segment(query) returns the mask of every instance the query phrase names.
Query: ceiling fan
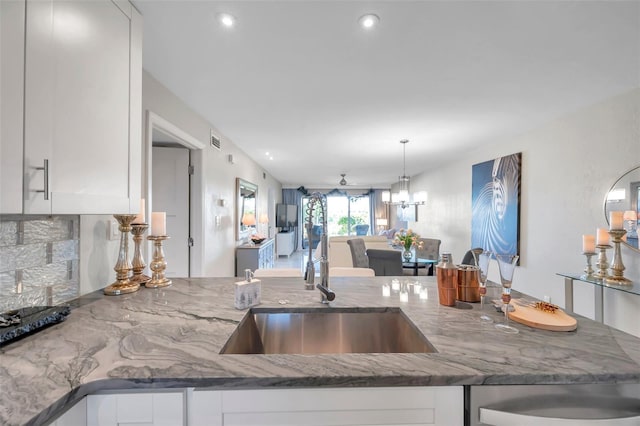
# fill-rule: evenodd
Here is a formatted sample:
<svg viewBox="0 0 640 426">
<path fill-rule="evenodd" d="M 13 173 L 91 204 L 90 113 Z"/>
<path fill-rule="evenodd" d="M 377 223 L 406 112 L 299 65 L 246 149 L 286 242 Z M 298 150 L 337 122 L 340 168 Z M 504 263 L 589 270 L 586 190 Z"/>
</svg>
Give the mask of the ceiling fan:
<svg viewBox="0 0 640 426">
<path fill-rule="evenodd" d="M 338 185 L 343 186 L 353 186 L 358 184 L 352 183 L 348 183 L 346 179 L 346 173 L 342 173 L 340 174 L 341 178 Z"/>
</svg>

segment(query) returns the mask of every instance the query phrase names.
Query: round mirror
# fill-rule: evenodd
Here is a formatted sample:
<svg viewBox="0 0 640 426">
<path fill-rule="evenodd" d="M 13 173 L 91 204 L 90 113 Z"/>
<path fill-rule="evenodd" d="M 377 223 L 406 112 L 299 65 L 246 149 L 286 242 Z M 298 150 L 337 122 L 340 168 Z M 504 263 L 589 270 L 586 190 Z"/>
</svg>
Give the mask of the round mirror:
<svg viewBox="0 0 640 426">
<path fill-rule="evenodd" d="M 627 231 L 626 237 L 627 239 L 626 244 L 633 249 L 640 252 L 638 242 L 638 213 L 640 210 L 640 164 L 625 173 L 613 184 L 605 196 L 604 203 L 604 212 L 607 223 L 609 223 L 609 214 L 613 211 L 620 211 L 624 212 L 624 227 Z"/>
</svg>

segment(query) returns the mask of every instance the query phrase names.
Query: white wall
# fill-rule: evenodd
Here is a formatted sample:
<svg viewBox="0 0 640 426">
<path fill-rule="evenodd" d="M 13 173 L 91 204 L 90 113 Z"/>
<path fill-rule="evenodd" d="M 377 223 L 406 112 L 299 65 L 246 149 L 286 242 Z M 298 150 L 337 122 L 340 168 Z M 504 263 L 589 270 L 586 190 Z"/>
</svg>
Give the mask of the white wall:
<svg viewBox="0 0 640 426">
<path fill-rule="evenodd" d="M 203 151 L 195 151 L 192 159 L 196 167 L 193 183 L 197 197 L 192 201 L 194 209 L 199 210 L 202 223 L 192 224 L 195 243 L 193 252 L 202 254 L 192 263 L 192 276 L 233 276 L 235 272 L 235 248 L 237 244 L 234 229 L 236 176 L 258 185 L 258 212 L 269 212 L 268 205 L 268 195 L 271 189 L 273 204 L 280 202 L 282 197 L 281 184 L 267 173 L 232 142 L 224 137 L 214 126 L 192 110 L 151 75 L 144 70 L 142 107 L 143 129 L 146 129 L 146 110 L 152 111 L 206 145 Z M 114 266 L 117 260 L 119 241 L 107 241 L 107 226 L 110 216 L 81 216 L 81 243 L 80 290 L 82 294 L 105 287 L 115 280 Z M 222 151 L 209 146 L 210 128 L 214 130 L 221 139 Z M 228 154 L 234 155 L 234 165 L 228 162 Z M 147 175 L 145 160 L 143 155 L 143 176 Z M 215 216 L 220 216 L 220 225 L 216 226 Z M 221 198 L 226 201 L 223 207 L 220 202 Z M 143 145 L 147 137 L 143 133 Z M 132 257 L 133 251 L 132 245 L 129 252 Z"/>
<path fill-rule="evenodd" d="M 456 161 L 412 178 L 412 191 L 428 190 L 428 204 L 419 208 L 418 222 L 409 225 L 423 236 L 442 239 L 441 251 L 451 251 L 458 262 L 471 244 L 471 165 L 509 154 L 522 152 L 521 241 L 521 264 L 514 279 L 514 288 L 536 297 L 550 296 L 553 302 L 564 305 L 563 279 L 556 272 L 579 273 L 584 269 L 585 259 L 581 254 L 582 234 L 594 234 L 596 227 L 606 227 L 603 209 L 604 194 L 621 174 L 640 162 L 640 88 L 560 118 L 528 133 L 488 144 Z M 640 324 L 637 320 L 637 313 L 640 308 L 640 297 L 617 291 L 605 290 L 605 321 L 618 328 L 640 336 Z M 593 317 L 593 285 L 578 286 L 574 302 L 576 312 Z M 625 250 L 622 255 L 627 268 L 626 275 L 640 279 L 640 255 Z M 499 282 L 496 263 L 489 278 Z M 609 250 L 609 260 L 614 256 Z"/>
<path fill-rule="evenodd" d="M 245 153 L 229 140 L 210 123 L 192 110 L 151 75 L 144 70 L 143 75 L 143 112 L 149 110 L 162 117 L 205 144 L 207 148 L 195 153 L 196 175 L 193 177 L 203 185 L 198 191 L 200 199 L 195 200 L 194 207 L 199 205 L 202 216 L 201 230 L 197 231 L 195 245 L 201 244 L 202 263 L 194 265 L 192 276 L 233 276 L 235 272 L 235 248 L 238 243 L 235 239 L 235 194 L 236 178 L 239 177 L 258 185 L 258 212 L 268 212 L 268 196 L 270 188 L 276 195 L 275 204 L 281 200 L 281 184 L 267 173 Z M 222 149 L 219 151 L 209 146 L 210 128 L 221 138 Z M 230 154 L 234 156 L 234 165 L 227 160 Z M 216 225 L 215 216 L 220 216 L 220 226 Z M 220 205 L 220 199 L 226 200 L 224 206 Z"/>
</svg>

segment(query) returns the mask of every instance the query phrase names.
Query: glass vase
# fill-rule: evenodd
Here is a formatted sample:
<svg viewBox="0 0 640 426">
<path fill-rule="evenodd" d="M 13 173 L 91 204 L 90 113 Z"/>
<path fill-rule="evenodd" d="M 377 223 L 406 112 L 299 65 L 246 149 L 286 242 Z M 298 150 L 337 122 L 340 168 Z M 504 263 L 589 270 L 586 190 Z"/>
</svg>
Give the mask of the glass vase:
<svg viewBox="0 0 640 426">
<path fill-rule="evenodd" d="M 402 255 L 403 257 L 403 262 L 409 262 L 412 260 L 413 256 L 413 254 L 411 248 L 408 249 L 404 248 L 403 251 Z"/>
</svg>

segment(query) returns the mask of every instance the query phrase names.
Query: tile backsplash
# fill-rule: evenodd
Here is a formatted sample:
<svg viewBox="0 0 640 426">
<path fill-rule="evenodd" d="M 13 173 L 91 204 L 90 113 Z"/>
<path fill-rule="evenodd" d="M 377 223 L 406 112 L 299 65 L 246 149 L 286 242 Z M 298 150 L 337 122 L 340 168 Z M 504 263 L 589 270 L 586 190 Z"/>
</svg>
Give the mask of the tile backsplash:
<svg viewBox="0 0 640 426">
<path fill-rule="evenodd" d="M 0 312 L 25 306 L 53 304 L 58 304 L 79 296 L 79 247 L 80 239 L 79 232 L 80 216 L 72 216 L 0 215 Z"/>
</svg>

